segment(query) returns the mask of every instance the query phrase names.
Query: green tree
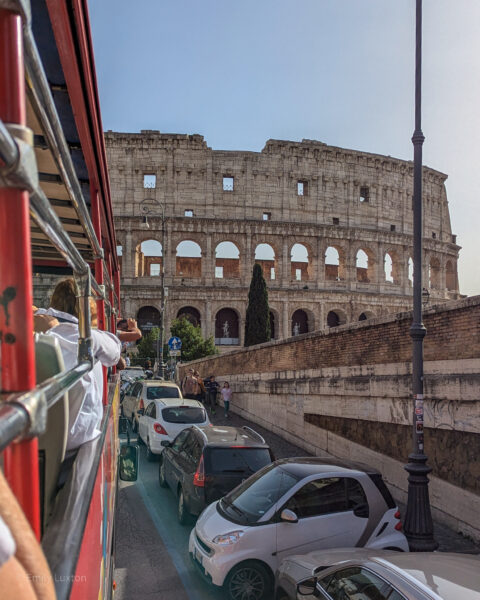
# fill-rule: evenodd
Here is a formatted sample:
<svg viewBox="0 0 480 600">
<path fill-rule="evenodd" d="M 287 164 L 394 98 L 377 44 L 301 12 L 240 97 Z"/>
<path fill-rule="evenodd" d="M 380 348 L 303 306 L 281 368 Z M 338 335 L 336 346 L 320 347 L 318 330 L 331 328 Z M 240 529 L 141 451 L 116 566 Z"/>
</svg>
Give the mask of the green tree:
<svg viewBox="0 0 480 600">
<path fill-rule="evenodd" d="M 253 268 L 252 278 L 249 291 L 248 300 L 248 305 L 246 314 L 245 333 L 245 347 L 270 341 L 270 319 L 267 287 L 260 264 L 255 264 Z"/>
<path fill-rule="evenodd" d="M 186 362 L 219 353 L 215 346 L 213 336 L 205 340 L 202 336 L 201 331 L 199 326 L 194 326 L 185 316 L 172 321 L 171 328 L 171 335 L 180 338 L 182 342 L 181 355 L 181 359 Z"/>
<path fill-rule="evenodd" d="M 135 362 L 143 366 L 144 362 L 148 359 L 150 360 L 153 366 L 156 359 L 157 351 L 157 341 L 159 337 L 160 333 L 160 329 L 158 327 L 154 327 L 147 333 L 143 335 L 137 346 L 137 353 Z"/>
</svg>

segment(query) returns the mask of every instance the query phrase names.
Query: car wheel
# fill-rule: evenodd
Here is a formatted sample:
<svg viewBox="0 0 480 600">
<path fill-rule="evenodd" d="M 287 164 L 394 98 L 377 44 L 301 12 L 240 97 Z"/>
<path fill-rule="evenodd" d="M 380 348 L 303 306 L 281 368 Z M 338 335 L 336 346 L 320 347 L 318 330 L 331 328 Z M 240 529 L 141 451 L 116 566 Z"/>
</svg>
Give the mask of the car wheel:
<svg viewBox="0 0 480 600">
<path fill-rule="evenodd" d="M 177 514 L 178 520 L 181 525 L 187 525 L 190 519 L 190 515 L 187 508 L 184 495 L 182 488 L 180 488 L 178 497 L 178 501 Z"/>
<path fill-rule="evenodd" d="M 167 487 L 167 484 L 165 476 L 165 468 L 163 459 L 160 460 L 159 469 L 159 481 L 160 487 L 164 487 L 163 488 Z"/>
<path fill-rule="evenodd" d="M 147 460 L 150 462 L 154 462 L 156 459 L 156 455 L 152 452 L 150 447 L 148 437 L 147 439 L 146 448 L 146 452 Z"/>
<path fill-rule="evenodd" d="M 272 578 L 270 573 L 266 567 L 260 563 L 255 561 L 246 561 L 234 567 L 227 576 L 224 586 L 229 600 L 242 600 L 247 597 L 250 600 L 266 600 L 272 597 Z"/>
</svg>

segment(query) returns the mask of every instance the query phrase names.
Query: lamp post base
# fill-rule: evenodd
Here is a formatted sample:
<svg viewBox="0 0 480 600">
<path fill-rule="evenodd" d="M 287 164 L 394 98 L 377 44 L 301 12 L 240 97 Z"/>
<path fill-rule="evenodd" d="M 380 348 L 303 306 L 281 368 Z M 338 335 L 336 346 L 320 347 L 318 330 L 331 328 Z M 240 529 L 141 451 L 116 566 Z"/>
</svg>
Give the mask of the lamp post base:
<svg viewBox="0 0 480 600">
<path fill-rule="evenodd" d="M 409 457 L 409 462 L 404 468 L 409 473 L 408 482 L 408 496 L 406 513 L 404 523 L 404 531 L 409 543 L 410 551 L 415 552 L 430 552 L 438 549 L 438 543 L 434 540 L 433 523 L 430 507 L 427 475 L 431 472 L 431 468 L 426 465 L 427 457 L 423 454 L 411 454 Z"/>
</svg>

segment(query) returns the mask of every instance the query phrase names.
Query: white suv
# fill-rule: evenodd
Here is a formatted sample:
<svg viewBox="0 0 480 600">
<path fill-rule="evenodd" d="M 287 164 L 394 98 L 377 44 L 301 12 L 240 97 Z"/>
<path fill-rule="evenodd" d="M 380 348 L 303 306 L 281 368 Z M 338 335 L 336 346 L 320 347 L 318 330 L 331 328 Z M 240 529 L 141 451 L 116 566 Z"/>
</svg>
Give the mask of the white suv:
<svg viewBox="0 0 480 600">
<path fill-rule="evenodd" d="M 326 548 L 363 546 L 408 551 L 408 543 L 401 529 L 400 514 L 379 473 L 364 466 L 312 457 L 281 459 L 261 469 L 220 500 L 208 506 L 200 516 L 190 536 L 189 551 L 194 561 L 204 574 L 214 585 L 224 586 L 229 600 L 239 600 L 247 597 L 251 600 L 266 600 L 272 597 L 273 575 L 282 559 L 289 556 Z"/>
</svg>

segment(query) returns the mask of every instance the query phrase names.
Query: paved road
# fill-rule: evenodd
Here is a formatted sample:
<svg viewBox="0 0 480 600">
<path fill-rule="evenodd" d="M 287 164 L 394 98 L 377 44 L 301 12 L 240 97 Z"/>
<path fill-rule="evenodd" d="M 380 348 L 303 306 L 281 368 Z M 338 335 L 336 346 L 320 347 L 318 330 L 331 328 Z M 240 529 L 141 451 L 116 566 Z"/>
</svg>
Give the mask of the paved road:
<svg viewBox="0 0 480 600">
<path fill-rule="evenodd" d="M 223 592 L 205 583 L 191 563 L 188 553 L 188 538 L 192 525 L 184 527 L 178 524 L 176 513 L 176 501 L 170 490 L 161 488 L 158 483 L 158 462 L 149 463 L 146 459 L 144 446 L 140 446 L 140 476 L 136 483 L 120 482 L 116 526 L 116 600 L 219 600 L 224 598 Z M 265 437 L 277 458 L 307 455 L 305 451 L 287 442 L 281 438 L 235 415 L 230 420 L 225 420 L 222 415 L 212 418 L 215 424 L 241 425 L 249 424 Z M 445 527 L 437 526 L 436 530 L 441 550 L 448 551 L 480 553 L 480 547 Z"/>
</svg>

